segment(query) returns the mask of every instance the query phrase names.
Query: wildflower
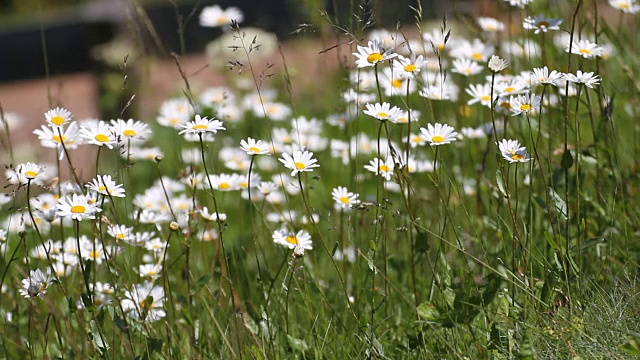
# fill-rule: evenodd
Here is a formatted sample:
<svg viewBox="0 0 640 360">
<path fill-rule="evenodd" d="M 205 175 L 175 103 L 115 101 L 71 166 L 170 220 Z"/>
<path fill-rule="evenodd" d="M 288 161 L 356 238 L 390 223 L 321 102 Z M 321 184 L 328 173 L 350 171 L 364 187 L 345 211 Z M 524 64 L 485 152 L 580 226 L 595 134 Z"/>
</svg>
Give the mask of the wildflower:
<svg viewBox="0 0 640 360">
<path fill-rule="evenodd" d="M 482 28 L 483 31 L 493 33 L 503 31 L 505 30 L 505 24 L 502 22 L 494 18 L 486 17 L 480 17 L 476 20 L 478 21 L 478 25 Z"/>
<path fill-rule="evenodd" d="M 486 83 L 484 84 L 470 84 L 468 88 L 464 90 L 473 98 L 467 101 L 467 105 L 471 105 L 480 102 L 480 104 L 489 107 L 491 106 L 491 84 Z"/>
<path fill-rule="evenodd" d="M 139 273 L 139 275 L 149 281 L 158 279 L 162 273 L 162 269 L 163 269 L 161 264 L 140 264 L 138 269 Z"/>
<path fill-rule="evenodd" d="M 250 137 L 245 140 L 241 140 L 241 147 L 239 147 L 249 155 L 253 155 L 268 154 L 270 153 L 270 145 L 259 140 L 255 140 Z"/>
<path fill-rule="evenodd" d="M 547 85 L 557 86 L 557 82 L 559 81 L 564 77 L 563 73 L 554 70 L 549 73 L 549 69 L 545 65 L 544 68 L 533 68 L 533 77 L 536 82 L 540 84 Z"/>
<path fill-rule="evenodd" d="M 121 197 L 125 197 L 125 190 L 122 184 L 116 184 L 112 179 L 110 175 L 98 175 L 92 181 L 85 185 L 89 189 L 106 196 Z"/>
<path fill-rule="evenodd" d="M 378 103 L 374 104 L 366 104 L 367 110 L 363 110 L 364 113 L 382 121 L 395 119 L 397 117 L 401 114 L 401 109 L 395 106 L 391 107 L 390 103 L 383 102 L 382 104 Z"/>
<path fill-rule="evenodd" d="M 80 221 L 86 218 L 91 219 L 95 219 L 95 213 L 102 210 L 98 208 L 94 204 L 90 203 L 88 197 L 82 195 L 72 194 L 72 196 L 66 196 L 59 199 L 56 208 L 56 216 L 61 217 L 71 217 L 71 219 Z"/>
<path fill-rule="evenodd" d="M 461 57 L 467 58 L 472 60 L 477 61 L 483 62 L 488 60 L 490 55 L 494 52 L 494 48 L 492 45 L 483 43 L 480 39 L 474 39 L 472 43 L 466 40 L 460 42 L 460 43 L 456 48 L 452 50 L 451 55 L 456 58 Z"/>
<path fill-rule="evenodd" d="M 135 319 L 138 319 L 149 322 L 156 321 L 166 316 L 166 313 L 163 308 L 165 294 L 163 288 L 159 286 L 154 286 L 151 282 L 146 282 L 143 284 L 137 284 L 133 285 L 132 290 L 125 292 L 125 299 L 122 300 L 122 305 L 125 311 L 128 311 L 130 316 Z"/>
<path fill-rule="evenodd" d="M 55 132 L 43 125 L 40 129 L 33 130 L 33 133 L 37 135 L 40 141 L 42 146 L 50 148 L 57 148 L 60 161 L 64 158 L 64 150 L 62 146 L 63 143 L 67 150 L 77 148 L 78 142 L 78 125 L 73 121 L 64 131 L 59 127 L 55 129 Z"/>
<path fill-rule="evenodd" d="M 600 83 L 600 78 L 592 72 L 584 72 L 584 74 L 581 70 L 577 70 L 576 76 L 570 73 L 565 74 L 565 78 L 570 82 L 577 84 L 583 84 L 587 87 L 592 88 Z"/>
<path fill-rule="evenodd" d="M 133 228 L 127 227 L 124 225 L 115 224 L 108 226 L 107 233 L 115 238 L 116 242 L 122 241 L 129 242 L 133 241 L 135 239 L 135 235 L 133 233 Z"/>
<path fill-rule="evenodd" d="M 536 17 L 528 16 L 524 21 L 523 25 L 524 29 L 533 30 L 535 35 L 541 32 L 546 32 L 549 30 L 560 30 L 559 25 L 564 21 L 561 19 L 557 19 L 547 18 L 543 15 L 539 15 Z"/>
<path fill-rule="evenodd" d="M 430 122 L 426 128 L 422 127 L 420 129 L 421 132 L 430 143 L 431 146 L 444 145 L 456 140 L 458 133 L 454 131 L 454 128 L 448 125 L 444 124 L 437 123 L 433 126 Z"/>
<path fill-rule="evenodd" d="M 114 133 L 120 142 L 125 139 L 130 140 L 144 140 L 148 137 L 151 132 L 147 124 L 140 121 L 136 121 L 132 119 L 129 119 L 126 121 L 122 119 L 118 119 L 116 120 L 111 120 L 112 128 Z"/>
<path fill-rule="evenodd" d="M 500 142 L 496 143 L 499 147 L 499 151 L 500 151 L 504 159 L 512 163 L 515 162 L 526 162 L 530 160 L 530 156 L 526 151 L 526 147 L 521 147 L 520 143 L 516 140 L 510 140 L 504 139 Z"/>
<path fill-rule="evenodd" d="M 419 110 L 411 110 L 410 114 L 409 111 L 402 110 L 398 116 L 394 119 L 391 119 L 392 122 L 398 124 L 405 124 L 409 123 L 409 121 L 413 122 L 417 122 L 421 114 Z M 409 115 L 411 115 L 410 119 Z"/>
<path fill-rule="evenodd" d="M 27 162 L 26 164 L 19 164 L 15 170 L 18 181 L 22 184 L 26 184 L 31 181 L 35 180 L 44 173 L 45 167 L 40 166 L 34 163 Z"/>
<path fill-rule="evenodd" d="M 226 221 L 227 217 L 227 215 L 223 213 L 216 213 L 218 212 L 209 213 L 209 211 L 207 207 L 203 207 L 203 208 L 200 213 L 201 216 L 204 220 L 218 222 L 218 221 L 222 222 Z"/>
<path fill-rule="evenodd" d="M 387 181 L 390 180 L 394 170 L 395 165 L 392 159 L 390 157 L 383 161 L 377 158 L 370 160 L 369 164 L 364 166 L 365 169 L 370 171 L 376 174 L 376 175 L 380 175 L 384 177 Z"/>
<path fill-rule="evenodd" d="M 331 195 L 335 202 L 342 208 L 349 207 L 352 205 L 358 204 L 360 202 L 358 199 L 359 195 L 348 191 L 346 187 L 339 186 L 333 189 Z"/>
<path fill-rule="evenodd" d="M 527 5 L 533 1 L 534 0 L 503 0 L 510 3 L 510 5 L 515 6 L 522 8 L 523 8 Z"/>
<path fill-rule="evenodd" d="M 413 55 L 409 58 L 404 57 L 399 55 L 397 59 L 393 64 L 395 70 L 400 76 L 404 78 L 413 79 L 421 70 L 425 66 L 427 62 L 421 55 L 417 57 Z"/>
<path fill-rule="evenodd" d="M 584 58 L 592 58 L 598 56 L 602 56 L 604 49 L 596 44 L 591 42 L 587 40 L 583 40 L 575 41 L 575 39 L 571 45 L 567 47 L 566 51 L 571 53 L 580 55 Z"/>
<path fill-rule="evenodd" d="M 469 76 L 478 74 L 482 71 L 482 67 L 476 62 L 469 59 L 463 58 L 458 58 L 453 60 L 453 68 L 452 72 L 461 74 L 465 76 Z"/>
<path fill-rule="evenodd" d="M 216 134 L 218 130 L 225 130 L 222 122 L 218 120 L 212 119 L 211 120 L 206 117 L 202 117 L 196 113 L 195 120 L 182 125 L 182 129 L 179 133 L 179 135 L 184 134 L 203 134 L 209 132 Z"/>
<path fill-rule="evenodd" d="M 287 153 L 282 153 L 282 158 L 278 159 L 284 166 L 292 171 L 290 176 L 294 176 L 301 172 L 308 172 L 313 171 L 313 168 L 321 166 L 317 164 L 317 159 L 312 158 L 314 153 L 305 150 L 304 152 L 300 151 L 294 151 L 292 156 Z"/>
<path fill-rule="evenodd" d="M 113 145 L 117 143 L 115 136 L 115 133 L 111 127 L 103 121 L 99 121 L 98 123 L 90 123 L 80 128 L 80 137 L 87 140 L 88 143 L 100 146 L 105 145 L 110 149 L 112 149 Z"/>
<path fill-rule="evenodd" d="M 225 191 L 229 191 L 240 190 L 240 185 L 241 177 L 236 174 L 221 174 L 219 175 L 211 175 L 210 177 L 211 185 L 214 190 Z"/>
<path fill-rule="evenodd" d="M 30 271 L 30 275 L 25 279 L 22 280 L 22 286 L 19 290 L 19 293 L 26 298 L 33 298 L 37 296 L 43 299 L 43 295 L 46 293 L 48 286 L 52 283 L 51 275 L 51 271 L 49 267 L 44 274 L 40 269 L 32 270 Z"/>
<path fill-rule="evenodd" d="M 511 99 L 510 102 L 510 110 L 514 116 L 518 115 L 522 113 L 527 113 L 533 111 L 539 107 L 541 101 L 540 97 L 534 94 L 527 95 L 520 95 Z"/>
<path fill-rule="evenodd" d="M 290 249 L 294 249 L 297 247 L 307 250 L 313 250 L 312 246 L 311 237 L 309 233 L 303 230 L 299 230 L 297 233 L 289 232 L 288 233 L 285 229 L 275 230 L 272 236 L 274 243 L 282 245 Z"/>
<path fill-rule="evenodd" d="M 443 51 L 446 47 L 447 42 L 450 40 L 449 37 L 450 33 L 442 31 L 438 29 L 434 29 L 430 32 L 425 32 L 423 35 L 423 39 L 426 43 L 431 44 L 432 48 L 433 48 L 439 51 Z"/>
<path fill-rule="evenodd" d="M 253 108 L 253 113 L 257 116 L 262 117 L 266 117 L 271 120 L 276 121 L 280 121 L 284 120 L 292 114 L 292 109 L 288 105 L 276 102 L 265 102 L 264 104 L 260 103 L 256 103 Z"/>
<path fill-rule="evenodd" d="M 72 118 L 72 114 L 66 109 L 59 107 L 46 111 L 45 116 L 46 120 L 49 126 L 53 128 L 61 127 L 69 123 Z"/>
<path fill-rule="evenodd" d="M 507 61 L 493 54 L 488 63 L 488 67 L 492 72 L 497 73 L 505 69 L 508 65 Z"/>
<path fill-rule="evenodd" d="M 374 41 L 369 41 L 367 47 L 358 45 L 357 48 L 358 52 L 352 54 L 357 57 L 356 64 L 358 68 L 361 68 L 373 66 L 380 62 L 395 58 L 398 54 L 393 53 L 391 49 L 384 50 L 381 42 L 377 40 L 372 40 Z"/>
<path fill-rule="evenodd" d="M 244 19 L 243 13 L 237 7 L 229 7 L 223 10 L 219 5 L 215 5 L 204 7 L 199 17 L 200 25 L 204 27 L 224 27 L 230 25 L 234 22 L 237 23 L 241 23 Z"/>
<path fill-rule="evenodd" d="M 609 0 L 609 5 L 616 9 L 620 10 L 625 13 L 634 14 L 640 11 L 640 5 L 636 5 L 636 0 Z"/>
</svg>

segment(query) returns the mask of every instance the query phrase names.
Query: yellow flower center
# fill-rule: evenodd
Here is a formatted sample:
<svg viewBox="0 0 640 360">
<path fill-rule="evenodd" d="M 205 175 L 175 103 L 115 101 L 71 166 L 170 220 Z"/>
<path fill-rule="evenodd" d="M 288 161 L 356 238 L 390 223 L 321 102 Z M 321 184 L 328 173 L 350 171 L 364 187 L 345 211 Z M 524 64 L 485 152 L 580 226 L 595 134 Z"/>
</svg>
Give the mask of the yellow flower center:
<svg viewBox="0 0 640 360">
<path fill-rule="evenodd" d="M 146 275 L 148 277 L 152 277 L 158 274 L 154 271 L 148 271 Z"/>
<path fill-rule="evenodd" d="M 169 120 L 168 118 L 168 123 L 173 126 L 174 125 L 178 124 L 179 122 L 179 120 L 175 118 L 170 118 Z"/>
<path fill-rule="evenodd" d="M 511 157 L 511 159 L 518 161 L 523 160 L 525 158 L 524 155 L 517 153 L 512 153 L 510 157 Z"/>
<path fill-rule="evenodd" d="M 339 198 L 340 202 L 344 204 L 348 204 L 350 202 L 348 197 L 343 196 Z"/>
<path fill-rule="evenodd" d="M 115 239 L 123 240 L 125 237 L 126 236 L 122 233 L 117 233 L 115 237 L 117 238 Z"/>
<path fill-rule="evenodd" d="M 390 168 L 386 165 L 380 165 L 379 167 L 379 171 L 382 172 L 389 172 L 390 170 Z"/>
<path fill-rule="evenodd" d="M 80 205 L 74 205 L 76 206 L 72 206 L 70 210 L 72 213 L 76 213 L 76 214 L 80 213 L 84 213 L 86 210 L 86 208 L 84 206 Z"/>
<path fill-rule="evenodd" d="M 369 63 L 374 64 L 382 60 L 383 58 L 382 54 L 378 53 L 373 53 L 369 55 L 368 54 L 367 60 Z"/>
<path fill-rule="evenodd" d="M 109 137 L 103 134 L 99 134 L 94 137 L 95 139 L 96 140 L 100 142 L 107 142 L 109 141 Z"/>
<path fill-rule="evenodd" d="M 525 111 L 529 111 L 531 108 L 532 107 L 528 104 L 524 104 L 520 106 L 520 110 Z"/>
<path fill-rule="evenodd" d="M 296 236 L 290 235 L 288 236 L 287 236 L 285 240 L 289 243 L 291 244 L 298 245 L 298 240 Z"/>
<path fill-rule="evenodd" d="M 67 138 L 63 135 L 64 136 L 59 136 L 55 135 L 51 137 L 54 142 L 60 143 L 64 142 L 66 139 Z"/>
<path fill-rule="evenodd" d="M 24 175 L 29 178 L 35 178 L 37 175 L 37 173 L 33 171 L 25 171 Z"/>
<path fill-rule="evenodd" d="M 439 50 L 443 50 L 445 48 L 445 44 L 443 43 L 439 43 L 438 45 L 437 43 L 437 47 Z"/>
<path fill-rule="evenodd" d="M 96 251 L 92 251 L 89 253 L 89 257 L 93 259 L 99 258 L 100 257 L 100 253 Z"/>
<path fill-rule="evenodd" d="M 100 306 L 102 303 L 101 299 L 97 297 L 94 297 L 94 305 L 96 306 Z"/>
<path fill-rule="evenodd" d="M 581 49 L 580 48 L 579 53 L 587 55 L 590 55 L 591 53 L 591 51 L 587 49 Z"/>
<path fill-rule="evenodd" d="M 409 65 L 404 66 L 404 70 L 407 72 L 412 72 L 416 70 L 417 68 L 416 66 L 412 64 L 407 64 Z"/>
<path fill-rule="evenodd" d="M 219 185 L 219 189 L 226 190 L 224 189 L 229 189 L 231 187 L 229 183 L 220 183 Z"/>
<path fill-rule="evenodd" d="M 105 191 L 108 189 L 104 186 L 100 186 L 98 189 L 98 191 Z"/>
<path fill-rule="evenodd" d="M 218 24 L 228 24 L 230 22 L 228 17 L 224 16 L 225 15 L 220 15 L 217 19 Z"/>
<path fill-rule="evenodd" d="M 473 58 L 475 60 L 481 60 L 482 58 L 482 54 L 476 52 L 476 53 L 471 54 L 471 58 Z"/>
<path fill-rule="evenodd" d="M 194 125 L 192 129 L 195 130 L 204 130 L 208 128 L 208 126 L 207 125 L 199 124 L 198 125 Z"/>
<path fill-rule="evenodd" d="M 139 302 L 140 307 L 143 311 L 147 311 L 151 309 L 153 307 L 154 303 L 153 300 L 151 303 L 147 303 L 147 299 L 146 298 Z"/>
<path fill-rule="evenodd" d="M 137 132 L 131 129 L 128 129 L 123 131 L 123 135 L 127 137 L 133 137 L 137 135 Z"/>
<path fill-rule="evenodd" d="M 619 4 L 619 8 L 624 10 L 629 9 L 629 5 L 625 3 L 621 3 L 623 4 Z"/>
<path fill-rule="evenodd" d="M 490 100 L 490 96 L 486 95 L 480 97 L 481 101 L 488 101 Z"/>
<path fill-rule="evenodd" d="M 515 88 L 511 87 L 506 87 L 504 91 L 508 93 L 515 91 Z"/>
<path fill-rule="evenodd" d="M 59 126 L 63 124 L 64 124 L 65 119 L 61 116 L 57 115 L 57 116 L 52 117 L 50 121 L 55 125 Z"/>
<path fill-rule="evenodd" d="M 550 24 L 546 21 L 541 21 L 537 23 L 537 26 L 540 28 L 545 28 L 549 26 Z"/>
<path fill-rule="evenodd" d="M 402 86 L 402 81 L 398 79 L 394 79 L 393 81 L 392 79 L 392 86 L 396 88 L 398 88 Z"/>
<path fill-rule="evenodd" d="M 501 103 L 500 102 L 500 107 L 501 107 L 505 109 L 510 109 L 511 107 L 510 103 L 506 101 L 505 101 Z"/>
<path fill-rule="evenodd" d="M 294 164 L 296 169 L 299 170 L 301 170 L 305 168 L 306 167 L 305 164 L 304 164 L 300 162 L 295 162 Z"/>
<path fill-rule="evenodd" d="M 384 119 L 386 119 L 389 115 L 387 113 L 383 112 L 379 112 L 377 115 L 377 117 Z"/>
<path fill-rule="evenodd" d="M 440 143 L 444 141 L 444 138 L 442 136 L 438 135 L 432 137 L 431 141 L 436 143 Z"/>
<path fill-rule="evenodd" d="M 411 140 L 414 142 L 419 143 L 422 141 L 422 137 L 418 136 L 413 136 Z"/>
<path fill-rule="evenodd" d="M 251 152 L 257 153 L 260 152 L 260 149 L 256 147 L 250 147 L 248 150 Z"/>
</svg>

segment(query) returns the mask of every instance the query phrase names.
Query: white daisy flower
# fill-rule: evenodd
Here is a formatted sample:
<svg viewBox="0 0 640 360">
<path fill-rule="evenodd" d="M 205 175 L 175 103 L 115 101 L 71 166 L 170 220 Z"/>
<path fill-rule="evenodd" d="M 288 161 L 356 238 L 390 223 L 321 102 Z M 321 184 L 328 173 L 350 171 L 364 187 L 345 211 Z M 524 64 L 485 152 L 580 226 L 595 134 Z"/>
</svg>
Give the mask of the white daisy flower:
<svg viewBox="0 0 640 360">
<path fill-rule="evenodd" d="M 313 168 L 321 166 L 317 164 L 317 159 L 313 159 L 313 153 L 305 150 L 304 152 L 300 151 L 294 151 L 292 155 L 285 153 L 282 154 L 282 158 L 278 159 L 284 166 L 292 171 L 290 176 L 295 176 L 301 172 L 308 172 L 313 171 Z"/>
<path fill-rule="evenodd" d="M 421 127 L 420 130 L 421 132 L 430 143 L 431 146 L 444 145 L 456 140 L 458 133 L 454 131 L 454 128 L 446 124 L 437 123 L 434 125 L 428 122 L 427 128 Z"/>
<path fill-rule="evenodd" d="M 65 108 L 58 107 L 50 110 L 45 113 L 45 117 L 48 124 L 51 128 L 61 127 L 67 124 L 71 121 L 73 114 Z"/>
<path fill-rule="evenodd" d="M 499 150 L 504 159 L 512 163 L 515 162 L 526 162 L 530 160 L 530 155 L 526 152 L 526 148 L 521 146 L 517 140 L 512 140 L 504 139 L 501 142 L 495 143 L 499 146 Z"/>
<path fill-rule="evenodd" d="M 540 97 L 532 93 L 528 95 L 519 95 L 516 97 L 512 97 L 510 101 L 510 110 L 513 116 L 518 115 L 522 113 L 528 113 L 536 110 L 539 108 L 541 100 Z"/>
<path fill-rule="evenodd" d="M 110 125 L 106 124 L 104 121 L 100 121 L 96 123 L 91 122 L 80 128 L 80 137 L 87 141 L 87 143 L 96 145 L 100 146 L 104 145 L 111 149 L 117 143 L 115 135 L 115 132 Z"/>
<path fill-rule="evenodd" d="M 30 275 L 26 278 L 22 280 L 22 286 L 19 290 L 19 293 L 26 298 L 33 298 L 37 296 L 43 299 L 43 296 L 46 292 L 48 287 L 52 281 L 50 268 L 47 268 L 46 273 L 43 273 L 40 269 L 32 270 L 30 271 Z"/>
<path fill-rule="evenodd" d="M 95 219 L 95 213 L 101 211 L 101 209 L 97 208 L 95 204 L 89 202 L 89 198 L 87 196 L 72 194 L 72 196 L 66 196 L 59 199 L 56 208 L 56 216 L 61 217 L 71 217 L 71 219 L 80 221 L 86 218 L 91 219 Z"/>
<path fill-rule="evenodd" d="M 209 119 L 206 117 L 202 117 L 196 113 L 194 121 L 189 122 L 183 125 L 182 124 L 182 129 L 179 133 L 179 135 L 186 134 L 204 134 L 209 132 L 215 134 L 216 134 L 218 130 L 226 130 L 223 126 L 223 122 L 215 119 Z"/>
<path fill-rule="evenodd" d="M 523 29 L 534 30 L 534 34 L 537 34 L 541 32 L 546 32 L 550 30 L 560 30 L 559 25 L 564 21 L 561 19 L 557 19 L 547 18 L 543 15 L 539 15 L 535 17 L 529 16 L 524 20 L 523 25 Z"/>
<path fill-rule="evenodd" d="M 384 177 L 387 181 L 391 179 L 395 167 L 395 163 L 393 161 L 391 156 L 384 161 L 378 158 L 370 160 L 369 164 L 364 166 L 365 169 L 370 171 L 377 175 Z"/>
<path fill-rule="evenodd" d="M 241 144 L 240 148 L 244 151 L 249 155 L 253 155 L 270 154 L 271 146 L 267 143 L 260 140 L 255 140 L 250 137 L 245 140 L 241 140 Z"/>
<path fill-rule="evenodd" d="M 576 41 L 574 40 L 572 44 L 566 48 L 566 52 L 570 52 L 574 54 L 578 54 L 584 58 L 592 58 L 598 56 L 602 56 L 604 49 L 597 44 L 591 42 L 587 40 L 582 40 Z"/>
<path fill-rule="evenodd" d="M 122 184 L 117 184 L 112 179 L 110 175 L 98 175 L 92 181 L 85 185 L 89 189 L 106 196 L 121 197 L 125 197 L 125 190 Z"/>
<path fill-rule="evenodd" d="M 356 66 L 359 68 L 374 66 L 380 62 L 388 60 L 395 58 L 398 54 L 393 53 L 391 49 L 384 49 L 382 43 L 377 40 L 372 40 L 374 41 L 369 41 L 367 47 L 358 45 L 357 48 L 358 52 L 353 54 L 357 58 L 356 62 Z"/>
<path fill-rule="evenodd" d="M 289 232 L 284 229 L 274 231 L 272 238 L 274 243 L 282 245 L 290 249 L 294 249 L 297 247 L 307 250 L 313 250 L 312 244 L 311 237 L 309 233 L 303 230 L 299 230 L 297 233 Z"/>
<path fill-rule="evenodd" d="M 367 109 L 363 111 L 364 113 L 382 121 L 395 119 L 397 117 L 401 114 L 402 110 L 395 106 L 391 107 L 390 103 L 383 102 L 382 104 L 378 103 L 372 104 L 366 104 Z"/>
<path fill-rule="evenodd" d="M 223 9 L 218 5 L 214 5 L 212 6 L 208 6 L 203 8 L 199 18 L 200 25 L 204 27 L 224 27 L 230 25 L 234 22 L 239 23 L 243 22 L 244 18 L 243 13 L 236 7 L 230 7 Z"/>
<path fill-rule="evenodd" d="M 339 186 L 333 189 L 331 195 L 335 202 L 342 208 L 349 207 L 353 205 L 357 204 L 361 201 L 358 199 L 359 195 L 348 191 L 346 187 Z"/>
</svg>

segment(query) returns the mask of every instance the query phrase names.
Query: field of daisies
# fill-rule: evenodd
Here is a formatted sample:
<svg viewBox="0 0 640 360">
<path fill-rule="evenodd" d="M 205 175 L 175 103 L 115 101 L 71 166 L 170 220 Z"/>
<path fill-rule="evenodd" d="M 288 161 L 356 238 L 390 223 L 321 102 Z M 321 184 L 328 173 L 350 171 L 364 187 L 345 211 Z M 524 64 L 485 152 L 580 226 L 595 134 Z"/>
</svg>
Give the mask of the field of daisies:
<svg viewBox="0 0 640 360">
<path fill-rule="evenodd" d="M 202 27 L 218 27 L 237 41 L 232 76 L 227 84 L 193 92 L 186 75 L 177 96 L 165 100 L 152 118 L 123 119 L 81 119 L 61 103 L 42 110 L 41 125 L 31 136 L 42 157 L 17 164 L 10 136 L 20 114 L 0 113 L 2 153 L 10 157 L 0 200 L 0 358 L 13 359 L 243 359 L 347 359 L 555 359 L 622 358 L 640 354 L 640 289 L 637 284 L 639 251 L 638 108 L 640 94 L 636 0 L 595 1 L 494 0 L 501 18 L 471 17 L 424 23 L 421 8 L 406 8 L 417 20 L 396 29 L 377 28 L 375 10 L 353 1 L 354 14 L 326 18 L 326 34 L 336 44 L 319 55 L 339 58 L 341 67 L 318 84 L 335 90 L 329 98 L 315 97 L 310 102 L 293 100 L 296 83 L 286 68 L 272 68 L 270 77 L 255 72 L 261 37 L 247 37 L 242 28 L 243 15 L 237 8 L 205 7 L 198 15 Z"/>
</svg>

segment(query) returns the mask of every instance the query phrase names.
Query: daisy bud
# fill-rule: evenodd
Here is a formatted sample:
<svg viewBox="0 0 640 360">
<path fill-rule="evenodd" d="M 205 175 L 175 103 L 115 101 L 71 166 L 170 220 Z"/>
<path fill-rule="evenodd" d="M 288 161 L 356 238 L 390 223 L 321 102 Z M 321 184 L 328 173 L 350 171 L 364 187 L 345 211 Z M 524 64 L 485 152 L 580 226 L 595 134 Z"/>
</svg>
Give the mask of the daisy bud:
<svg viewBox="0 0 640 360">
<path fill-rule="evenodd" d="M 494 54 L 490 59 L 488 63 L 488 66 L 492 72 L 497 73 L 505 69 L 508 65 L 508 63 L 503 59 L 502 59 Z"/>
</svg>

